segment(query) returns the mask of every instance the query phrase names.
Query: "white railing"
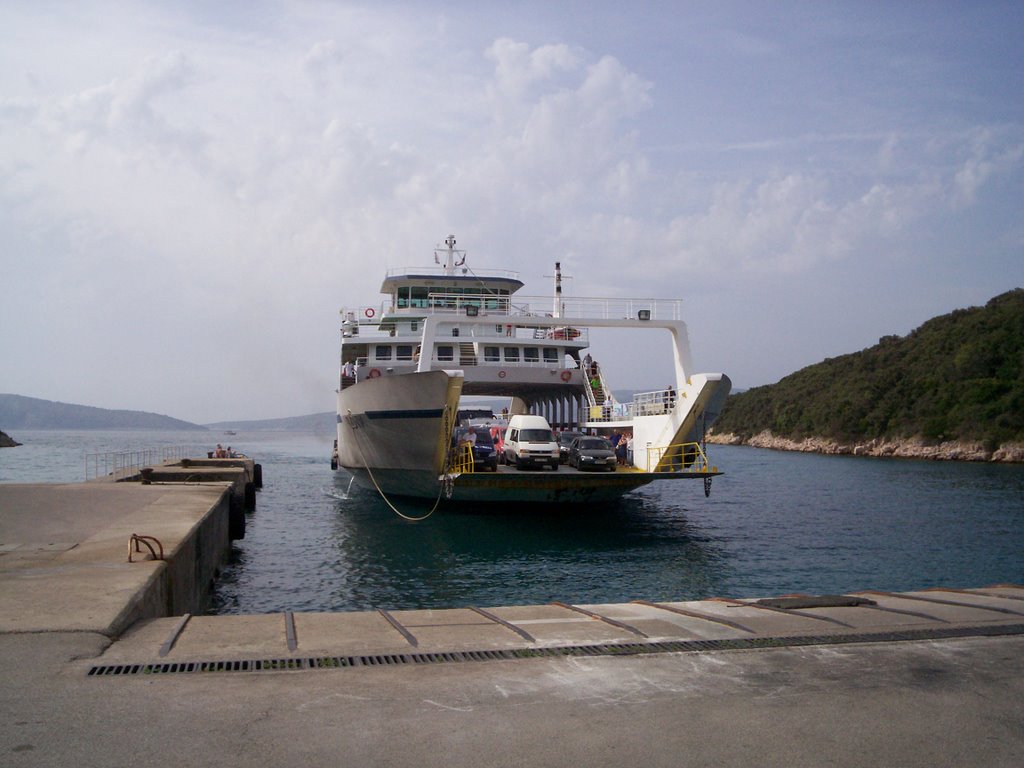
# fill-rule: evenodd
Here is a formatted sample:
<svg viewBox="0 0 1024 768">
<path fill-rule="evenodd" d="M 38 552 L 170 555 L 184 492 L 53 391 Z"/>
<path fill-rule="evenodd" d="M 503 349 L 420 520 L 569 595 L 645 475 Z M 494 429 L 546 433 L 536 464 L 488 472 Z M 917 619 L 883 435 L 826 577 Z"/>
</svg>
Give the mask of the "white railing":
<svg viewBox="0 0 1024 768">
<path fill-rule="evenodd" d="M 379 325 L 383 316 L 422 315 L 466 315 L 468 311 L 478 313 L 470 316 L 505 317 L 553 317 L 553 300 L 549 297 L 498 296 L 491 294 L 431 294 L 422 306 L 398 306 L 381 304 L 376 306 L 361 306 L 355 309 L 342 310 L 343 320 L 356 326 Z M 560 305 L 559 318 L 571 319 L 638 320 L 642 314 L 648 320 L 682 320 L 682 301 L 674 299 L 630 298 L 615 299 L 582 297 L 562 298 Z"/>
<path fill-rule="evenodd" d="M 444 277 L 448 275 L 443 266 L 428 266 L 426 267 L 399 267 L 386 270 L 386 277 L 416 276 L 423 275 Z M 511 270 L 493 269 L 468 269 L 464 274 L 460 266 L 456 271 L 456 276 L 467 274 L 477 277 L 495 277 L 519 280 L 519 273 Z"/>
<path fill-rule="evenodd" d="M 648 313 L 648 318 L 654 320 L 682 320 L 682 301 L 675 299 L 629 298 L 562 297 L 559 314 L 560 318 L 583 319 L 587 318 L 602 319 L 629 319 L 636 320 L 641 312 Z M 552 316 L 553 301 L 551 297 L 524 297 L 514 296 L 512 300 L 512 313 L 527 316 Z"/>
<path fill-rule="evenodd" d="M 588 398 L 589 404 L 587 422 L 614 422 L 626 420 L 631 420 L 636 417 L 666 414 L 670 412 L 674 406 L 677 393 L 668 389 L 635 394 L 632 401 L 624 404 L 615 402 L 608 407 L 595 403 L 592 395 Z"/>
<path fill-rule="evenodd" d="M 142 467 L 153 466 L 166 461 L 177 460 L 198 455 L 197 450 L 181 446 L 167 446 L 157 449 L 148 449 L 135 451 L 95 453 L 85 455 L 85 476 L 86 481 L 104 477 L 110 477 L 115 480 L 121 480 L 135 476 Z"/>
</svg>

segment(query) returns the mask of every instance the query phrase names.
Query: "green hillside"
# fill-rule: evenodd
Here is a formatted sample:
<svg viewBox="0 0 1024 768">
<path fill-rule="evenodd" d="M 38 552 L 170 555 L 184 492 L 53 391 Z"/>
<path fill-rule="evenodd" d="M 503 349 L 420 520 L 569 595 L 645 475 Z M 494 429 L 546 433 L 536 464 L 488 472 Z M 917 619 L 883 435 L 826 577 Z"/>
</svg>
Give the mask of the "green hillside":
<svg viewBox="0 0 1024 768">
<path fill-rule="evenodd" d="M 874 347 L 812 365 L 786 377 L 775 384 L 754 388 L 730 397 L 714 428 L 716 434 L 733 434 L 744 439 L 768 429 L 776 436 L 796 440 L 815 436 L 847 443 L 875 439 L 921 438 L 930 442 L 957 440 L 983 441 L 990 449 L 1004 443 L 1024 441 L 1024 289 L 1019 288 L 991 299 L 985 306 L 963 309 L 932 319 L 905 337 L 886 336 Z"/>
</svg>

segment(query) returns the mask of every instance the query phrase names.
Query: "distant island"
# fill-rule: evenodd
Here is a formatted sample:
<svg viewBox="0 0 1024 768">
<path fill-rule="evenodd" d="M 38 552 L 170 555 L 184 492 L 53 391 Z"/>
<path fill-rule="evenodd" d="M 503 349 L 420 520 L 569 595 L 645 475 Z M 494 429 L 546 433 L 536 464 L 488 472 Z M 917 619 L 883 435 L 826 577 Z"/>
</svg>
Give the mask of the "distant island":
<svg viewBox="0 0 1024 768">
<path fill-rule="evenodd" d="M 11 394 L 0 394 L 0 424 L 6 429 L 46 430 L 53 429 L 140 429 L 163 430 L 206 430 L 203 426 L 154 413 L 126 410 L 111 410 L 87 406 L 70 404 Z"/>
<path fill-rule="evenodd" d="M 334 433 L 337 419 L 335 412 L 322 412 L 309 415 L 259 420 L 223 421 L 204 425 L 211 430 L 262 431 L 293 431 L 310 432 L 316 434 L 325 432 L 329 434 Z"/>
<path fill-rule="evenodd" d="M 827 453 L 984 461 L 1024 462 L 1024 289 L 1019 288 L 991 299 L 984 307 L 964 308 L 928 321 L 905 337 L 885 336 L 873 347 L 806 367 L 771 385 L 758 387 L 730 396 L 708 439 L 712 442 Z"/>
<path fill-rule="evenodd" d="M 2 431 L 0 431 L 0 448 L 7 447 L 16 447 L 22 444 L 14 440 L 9 435 Z"/>
</svg>

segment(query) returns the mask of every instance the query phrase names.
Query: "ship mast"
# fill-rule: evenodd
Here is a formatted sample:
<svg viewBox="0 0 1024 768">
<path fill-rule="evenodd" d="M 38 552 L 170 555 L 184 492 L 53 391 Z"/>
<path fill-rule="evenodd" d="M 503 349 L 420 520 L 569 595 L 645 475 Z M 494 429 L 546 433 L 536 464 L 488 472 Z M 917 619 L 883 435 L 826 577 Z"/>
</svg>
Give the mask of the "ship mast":
<svg viewBox="0 0 1024 768">
<path fill-rule="evenodd" d="M 446 252 L 437 247 L 434 252 L 435 256 L 435 263 L 441 264 L 439 253 L 445 252 L 445 256 L 444 271 L 446 276 L 453 275 L 456 267 L 461 267 L 465 262 L 467 253 L 463 250 L 455 250 L 456 239 L 452 233 L 445 241 L 447 248 Z M 456 260 L 457 255 L 461 257 L 457 262 Z"/>
</svg>

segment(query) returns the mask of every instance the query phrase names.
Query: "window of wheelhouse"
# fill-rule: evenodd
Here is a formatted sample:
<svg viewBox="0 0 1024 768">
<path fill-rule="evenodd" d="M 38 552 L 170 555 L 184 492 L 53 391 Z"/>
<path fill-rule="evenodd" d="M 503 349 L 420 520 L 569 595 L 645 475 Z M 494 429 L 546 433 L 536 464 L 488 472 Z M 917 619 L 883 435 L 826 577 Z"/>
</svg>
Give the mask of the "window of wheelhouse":
<svg viewBox="0 0 1024 768">
<path fill-rule="evenodd" d="M 420 286 L 408 286 L 407 307 L 424 308 L 428 307 L 428 296 L 432 289 L 428 287 Z"/>
</svg>

